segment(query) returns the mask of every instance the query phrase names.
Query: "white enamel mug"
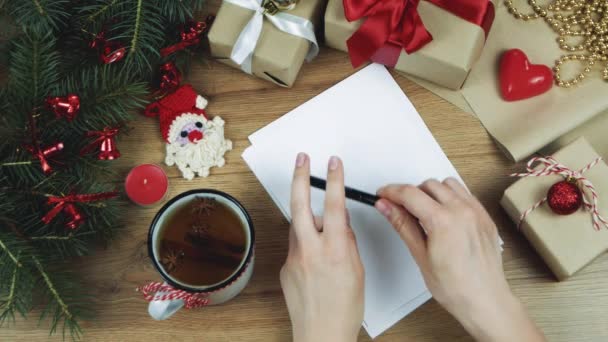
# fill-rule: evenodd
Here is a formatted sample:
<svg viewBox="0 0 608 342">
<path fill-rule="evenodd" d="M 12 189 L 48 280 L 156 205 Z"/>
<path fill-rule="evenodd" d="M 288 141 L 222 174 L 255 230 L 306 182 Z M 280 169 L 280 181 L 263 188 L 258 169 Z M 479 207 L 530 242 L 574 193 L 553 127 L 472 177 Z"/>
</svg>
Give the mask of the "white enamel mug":
<svg viewBox="0 0 608 342">
<path fill-rule="evenodd" d="M 174 288 L 197 294 L 203 294 L 207 299 L 207 305 L 215 305 L 225 303 L 239 294 L 245 287 L 249 281 L 253 272 L 254 264 L 254 256 L 255 234 L 251 218 L 243 206 L 233 197 L 223 192 L 209 189 L 199 189 L 185 192 L 169 200 L 160 210 L 154 218 L 151 224 L 148 237 L 148 252 L 153 264 L 165 282 Z M 246 253 L 240 264 L 230 276 L 215 284 L 200 286 L 195 286 L 184 283 L 174 278 L 164 270 L 160 263 L 160 229 L 163 225 L 165 219 L 170 216 L 171 212 L 185 203 L 195 198 L 211 198 L 225 205 L 236 213 L 241 221 L 246 237 Z M 165 320 L 181 309 L 185 303 L 180 299 L 174 300 L 154 300 L 149 303 L 148 311 L 151 317 L 157 320 Z M 158 292 L 155 297 L 159 297 L 166 293 Z"/>
</svg>

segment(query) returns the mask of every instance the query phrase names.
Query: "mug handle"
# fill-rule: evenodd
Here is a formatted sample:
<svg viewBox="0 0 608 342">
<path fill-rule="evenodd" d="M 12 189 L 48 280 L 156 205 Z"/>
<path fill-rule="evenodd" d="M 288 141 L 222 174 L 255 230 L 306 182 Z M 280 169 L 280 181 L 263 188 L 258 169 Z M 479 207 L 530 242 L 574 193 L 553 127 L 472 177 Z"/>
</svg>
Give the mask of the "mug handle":
<svg viewBox="0 0 608 342">
<path fill-rule="evenodd" d="M 176 299 L 172 300 L 153 300 L 149 302 L 148 312 L 151 317 L 156 320 L 163 320 L 167 319 L 181 309 L 185 305 L 184 300 L 180 299 Z M 164 291 L 160 291 L 155 293 L 155 297 L 164 295 L 169 293 Z M 162 284 L 167 286 L 167 283 Z"/>
</svg>

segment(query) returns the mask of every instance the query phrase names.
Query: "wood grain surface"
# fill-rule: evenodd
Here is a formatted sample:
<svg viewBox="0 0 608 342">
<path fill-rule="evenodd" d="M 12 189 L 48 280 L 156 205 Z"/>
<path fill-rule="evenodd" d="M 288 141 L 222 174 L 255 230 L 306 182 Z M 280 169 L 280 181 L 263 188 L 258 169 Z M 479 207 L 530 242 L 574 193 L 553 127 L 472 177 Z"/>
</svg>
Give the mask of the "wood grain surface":
<svg viewBox="0 0 608 342">
<path fill-rule="evenodd" d="M 239 155 L 248 145 L 247 136 L 353 73 L 347 54 L 322 47 L 319 57 L 311 63 L 304 65 L 294 88 L 284 89 L 254 78 L 216 62 L 205 60 L 195 63 L 188 81 L 210 100 L 208 111 L 211 115 L 221 115 L 226 121 L 226 135 L 234 141 L 234 150 L 227 155 L 227 166 L 214 170 L 209 178 L 190 181 L 182 179 L 175 168 L 166 168 L 170 176 L 170 197 L 193 188 L 214 188 L 230 193 L 242 202 L 253 218 L 257 233 L 256 265 L 252 280 L 242 294 L 228 304 L 189 311 L 183 309 L 170 319 L 162 322 L 153 321 L 147 314 L 147 304 L 135 290 L 137 286 L 160 279 L 148 258 L 146 246 L 149 223 L 159 207 L 147 208 L 130 205 L 125 209 L 125 227 L 108 247 L 76 262 L 96 298 L 97 317 L 83 324 L 86 341 L 287 341 L 291 339 L 290 324 L 277 275 L 286 255 L 288 224 Z M 509 162 L 500 152 L 477 120 L 396 73 L 392 72 L 397 81 L 418 110 L 434 135 L 473 193 L 479 197 L 497 223 L 505 243 L 504 264 L 506 275 L 514 291 L 528 307 L 532 316 L 552 341 L 608 341 L 608 255 L 603 255 L 569 281 L 557 282 L 526 240 L 519 234 L 498 203 L 504 189 L 514 181 L 506 175 L 523 167 Z M 432 299 L 379 337 L 376 341 L 467 341 L 471 339 L 459 324 Z M 163 163 L 164 147 L 156 120 L 138 116 L 129 135 L 118 141 L 123 157 L 116 162 L 117 171 L 124 177 L 132 166 L 144 163 Z M 47 322 L 38 324 L 34 311 L 28 322 L 20 319 L 14 324 L 0 329 L 0 341 L 34 341 L 61 340 L 61 336 L 48 337 Z M 368 342 L 369 338 L 362 329 L 359 340 Z"/>
</svg>

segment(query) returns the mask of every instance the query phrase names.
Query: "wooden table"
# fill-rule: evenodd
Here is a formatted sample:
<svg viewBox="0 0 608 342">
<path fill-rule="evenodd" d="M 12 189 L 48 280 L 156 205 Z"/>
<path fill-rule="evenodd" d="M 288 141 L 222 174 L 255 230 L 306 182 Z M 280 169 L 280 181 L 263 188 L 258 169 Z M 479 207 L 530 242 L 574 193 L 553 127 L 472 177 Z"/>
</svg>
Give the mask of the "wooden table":
<svg viewBox="0 0 608 342">
<path fill-rule="evenodd" d="M 209 178 L 187 181 L 180 177 L 176 168 L 167 168 L 170 176 L 170 197 L 192 188 L 216 188 L 234 195 L 250 212 L 257 230 L 257 259 L 253 278 L 243 293 L 233 301 L 225 305 L 189 311 L 183 310 L 167 321 L 155 322 L 147 316 L 147 304 L 134 289 L 138 286 L 159 278 L 147 256 L 146 242 L 149 223 L 158 208 L 142 208 L 131 204 L 125 211 L 126 226 L 107 249 L 100 249 L 92 256 L 85 258 L 78 264 L 97 300 L 97 315 L 94 320 L 83 324 L 86 341 L 287 341 L 291 339 L 290 324 L 278 279 L 279 270 L 286 256 L 288 224 L 240 156 L 248 144 L 248 135 L 353 73 L 346 54 L 323 48 L 314 63 L 304 65 L 294 89 L 282 89 L 215 62 L 205 61 L 194 65 L 189 82 L 210 100 L 208 113 L 221 116 L 227 121 L 226 134 L 234 143 L 234 151 L 227 154 L 227 166 L 214 170 Z M 505 175 L 523 167 L 509 162 L 497 149 L 479 122 L 474 118 L 394 72 L 394 77 L 412 101 L 433 133 L 472 191 L 486 206 L 497 223 L 505 243 L 504 264 L 506 274 L 514 291 L 528 307 L 532 315 L 552 341 L 608 341 L 608 255 L 602 256 L 571 280 L 558 283 L 525 239 L 519 234 L 498 204 L 503 191 L 513 180 Z M 435 302 L 431 300 L 378 338 L 377 341 L 458 341 L 471 339 L 461 326 Z M 116 168 L 124 176 L 132 166 L 142 163 L 163 163 L 164 147 L 156 120 L 140 116 L 133 123 L 134 130 L 118 142 L 123 157 L 116 162 Z M 0 341 L 21 341 L 48 340 L 47 324 L 37 325 L 37 312 L 33 312 L 30 321 L 17 320 L 17 324 L 0 330 Z M 359 339 L 366 342 L 369 338 L 362 329 Z"/>
</svg>

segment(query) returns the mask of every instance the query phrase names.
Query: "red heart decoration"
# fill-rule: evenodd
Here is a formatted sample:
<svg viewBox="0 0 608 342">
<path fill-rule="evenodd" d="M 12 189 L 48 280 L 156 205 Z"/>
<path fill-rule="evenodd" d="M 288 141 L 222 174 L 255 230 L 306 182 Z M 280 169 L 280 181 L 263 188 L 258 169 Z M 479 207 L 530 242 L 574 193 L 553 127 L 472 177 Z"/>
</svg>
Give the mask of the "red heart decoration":
<svg viewBox="0 0 608 342">
<path fill-rule="evenodd" d="M 515 101 L 525 99 L 539 95 L 548 91 L 553 86 L 553 75 L 551 69 L 544 65 L 536 65 L 529 62 L 528 58 L 524 52 L 518 49 L 512 49 L 505 52 L 502 56 L 500 64 L 500 86 L 503 99 L 507 101 Z"/>
</svg>

